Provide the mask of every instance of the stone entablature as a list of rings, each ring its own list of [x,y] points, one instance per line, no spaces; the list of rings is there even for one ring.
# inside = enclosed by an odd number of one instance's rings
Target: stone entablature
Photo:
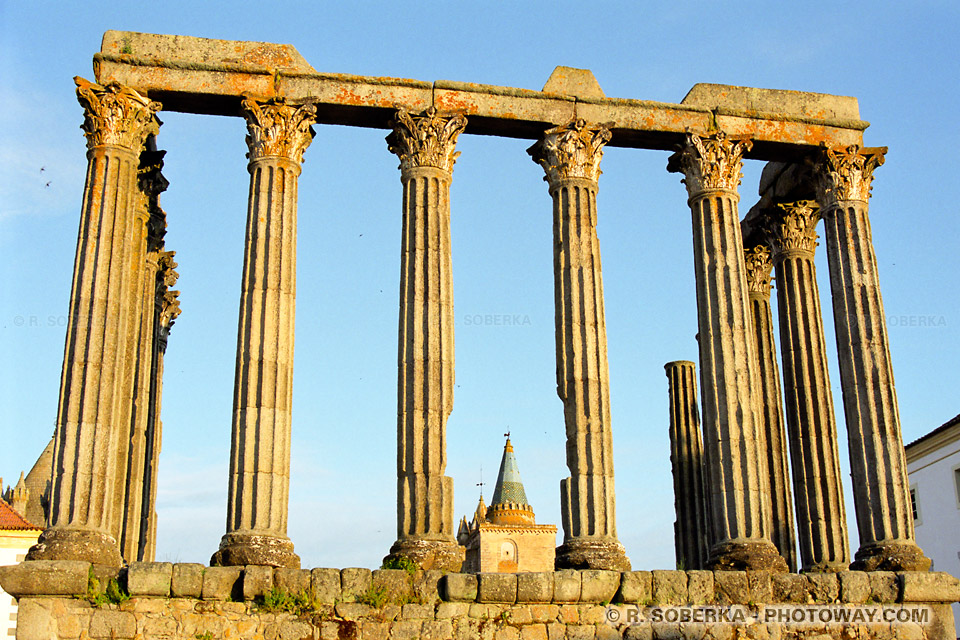
[[[358,568],[301,570],[264,567],[205,567],[195,564],[135,563],[118,575],[132,596],[124,603],[94,607],[87,601],[69,596],[85,592],[90,563],[41,561],[0,572],[4,586],[20,594],[20,640],[88,638],[194,640],[207,634],[227,638],[649,638],[766,638],[825,634],[834,638],[953,638],[952,613],[948,603],[960,599],[960,581],[946,574],[919,572],[850,572],[804,575],[730,571],[650,571],[622,572],[593,570],[510,574],[443,574],[439,571],[367,570]],[[928,605],[933,617],[928,625],[877,624],[803,628],[800,634],[779,623],[751,624],[682,625],[647,621],[641,624],[612,623],[612,611],[686,605],[724,607],[739,605],[753,611],[767,605]],[[312,610],[299,615],[265,612],[261,597],[273,588],[292,593],[311,589],[316,600]],[[61,594],[30,593],[55,572],[60,576]],[[361,601],[376,590],[387,595],[377,608]]]

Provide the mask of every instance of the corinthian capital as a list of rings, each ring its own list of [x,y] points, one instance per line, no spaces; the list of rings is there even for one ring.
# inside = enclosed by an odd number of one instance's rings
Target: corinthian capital
[[[400,158],[400,167],[402,171],[418,167],[432,167],[451,172],[456,159],[460,154],[454,150],[459,135],[465,128],[467,121],[464,115],[439,116],[435,108],[430,107],[422,115],[414,116],[403,110],[399,110],[391,124],[393,130],[386,138],[389,151]]]
[[[179,291],[170,289],[175,285],[179,275],[176,271],[177,264],[174,260],[175,252],[171,251],[165,251],[160,253],[158,261],[157,287],[156,294],[156,303],[159,309],[159,319],[161,334],[164,339],[181,311],[178,297]]]
[[[745,248],[744,253],[748,290],[749,294],[759,294],[765,297],[770,296],[772,266],[771,253],[769,247],[763,244],[759,244]]]
[[[87,140],[87,147],[91,148],[107,145],[116,145],[139,153],[148,135],[157,135],[160,123],[155,114],[161,107],[160,103],[151,101],[132,89],[115,83],[103,86],[75,76],[77,98],[84,109],[84,122],[81,127]]]
[[[316,107],[310,103],[298,106],[287,105],[282,97],[261,102],[246,97],[242,102],[242,114],[246,120],[248,133],[246,137],[248,148],[247,158],[252,161],[267,157],[281,157],[298,163],[302,162],[304,153],[314,137],[314,132],[311,126],[316,121]]]
[[[824,148],[815,164],[815,173],[817,184],[817,197],[825,211],[832,209],[841,201],[857,200],[865,202],[869,199],[874,169],[883,164],[887,147],[861,148],[858,144],[846,147]]]
[[[684,146],[671,157],[668,166],[668,171],[684,173],[685,177],[681,182],[685,184],[690,197],[712,190],[736,191],[742,177],[741,169],[743,155],[752,148],[752,140],[729,139],[724,132],[719,131],[706,137],[687,132]]]
[[[776,260],[783,253],[794,252],[810,253],[811,258],[817,245],[817,237],[816,226],[820,218],[819,208],[816,202],[811,200],[802,200],[794,202],[778,204],[779,211],[769,216],[764,227]]]
[[[581,178],[597,182],[601,172],[599,167],[603,152],[603,148],[612,138],[612,132],[605,125],[590,125],[582,119],[576,119],[568,123],[555,127],[544,132],[542,139],[527,150],[533,160],[542,166],[546,174],[544,179],[554,188],[561,180],[572,178]]]

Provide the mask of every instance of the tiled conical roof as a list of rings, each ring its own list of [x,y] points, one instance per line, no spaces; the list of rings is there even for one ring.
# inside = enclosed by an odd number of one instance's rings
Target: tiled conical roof
[[[491,506],[507,503],[523,505],[528,504],[511,441],[508,436],[505,446]]]

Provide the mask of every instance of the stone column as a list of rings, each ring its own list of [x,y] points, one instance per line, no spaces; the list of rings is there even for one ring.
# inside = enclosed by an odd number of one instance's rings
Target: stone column
[[[757,347],[758,401],[759,427],[764,436],[765,454],[761,462],[761,472],[769,478],[770,504],[771,540],[787,563],[789,572],[797,571],[796,542],[794,531],[793,504],[790,488],[787,443],[784,422],[779,368],[777,362],[770,301],[772,260],[769,247],[764,244],[755,244],[746,248],[744,253],[749,302],[751,310],[753,336]]]
[[[804,572],[833,572],[847,570],[849,563],[848,539],[837,442],[836,425],[828,369],[814,257],[817,237],[815,228],[820,216],[815,201],[799,201],[779,205],[779,211],[768,216],[765,224],[776,270],[781,350],[784,368],[784,395],[789,433],[802,567]]]
[[[610,129],[577,120],[545,131],[542,139],[527,151],[545,170],[553,205],[555,299],[558,393],[564,405],[567,463],[571,476],[561,481],[561,505],[564,542],[557,550],[556,568],[629,570],[630,563],[616,535],[614,476],[607,353],[599,240],[596,231],[596,198],[603,146],[611,139]]]
[[[687,361],[674,361],[664,366],[669,383],[670,424],[669,428],[676,515],[675,530],[675,543],[677,567],[687,570],[698,570],[706,567],[709,549],[706,497],[703,482],[703,453],[697,397],[695,363]]]
[[[158,253],[162,248],[166,228],[165,215],[159,204],[159,195],[169,186],[161,173],[164,151],[156,151],[152,136],[147,142],[148,149],[141,153],[138,177],[138,217],[144,230],[143,238],[145,258],[140,270],[135,313],[131,314],[136,320],[135,362],[132,381],[128,453],[125,461],[126,481],[117,483],[117,488],[123,491],[122,527],[120,541],[121,555],[129,562],[146,560],[142,554],[144,526],[143,519],[147,517],[143,498],[145,485],[156,480],[149,477],[147,443],[151,426],[149,418],[150,390],[152,386],[156,284],[159,266]]]
[[[314,136],[311,125],[315,120],[316,108],[312,105],[292,106],[279,99],[263,102],[247,98],[242,101],[242,113],[247,122],[248,168],[251,175],[240,308],[227,516],[227,530],[210,564],[297,567],[301,564],[287,535],[295,304],[297,184],[303,154]]]
[[[140,554],[146,562],[155,559],[157,519],[156,502],[158,467],[162,436],[162,422],[160,418],[164,361],[170,329],[181,312],[178,297],[180,292],[172,289],[178,278],[173,250],[159,252],[154,312],[154,339],[152,343],[153,353],[151,363],[149,407],[145,457],[146,461],[143,491],[143,516],[141,520]]]
[[[757,359],[755,342],[747,335],[751,322],[737,203],[743,153],[751,148],[750,141],[731,140],[721,131],[704,137],[688,133],[685,145],[671,159],[667,170],[684,173],[693,220],[694,262],[698,305],[703,435],[712,526],[712,546],[709,565],[718,570],[764,569],[785,572],[787,565],[771,542],[769,527],[769,486],[761,463],[760,438],[753,376]]]
[[[454,163],[459,153],[455,151],[456,140],[467,124],[463,115],[441,116],[432,107],[418,117],[399,110],[393,123],[393,131],[387,138],[389,151],[399,156],[403,196],[400,290],[398,387],[397,524],[398,537],[387,558],[405,556],[425,569],[459,570],[463,560],[462,550],[454,536],[453,479],[444,475],[446,464],[446,423],[453,406],[454,374],[454,326],[449,193]]]
[[[889,347],[889,343],[868,214],[868,202],[874,169],[883,163],[886,148],[862,148],[855,145],[846,148],[826,149],[821,153],[815,172],[818,182],[818,196],[824,221],[842,389],[860,544],[852,568],[862,570],[928,570],[931,562],[916,545],[903,445]]]
[[[131,89],[115,84],[104,87],[76,77],[78,99],[85,109],[84,133],[87,139],[87,170],[72,288],[55,439],[49,526],[28,554],[28,559],[74,559],[115,566],[122,564],[115,532],[120,519],[113,490],[124,477],[123,461],[119,457],[119,446],[129,425],[120,418],[130,397],[124,397],[131,341],[130,302],[135,298],[139,282],[135,278],[137,172],[140,152],[148,135],[157,134],[159,123],[155,115],[160,106]]]

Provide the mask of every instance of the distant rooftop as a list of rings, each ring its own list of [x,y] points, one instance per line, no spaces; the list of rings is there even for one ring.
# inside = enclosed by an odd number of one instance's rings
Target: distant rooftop
[[[32,530],[41,531],[43,527],[31,523],[18,514],[6,501],[0,499],[0,531],[27,531]]]

